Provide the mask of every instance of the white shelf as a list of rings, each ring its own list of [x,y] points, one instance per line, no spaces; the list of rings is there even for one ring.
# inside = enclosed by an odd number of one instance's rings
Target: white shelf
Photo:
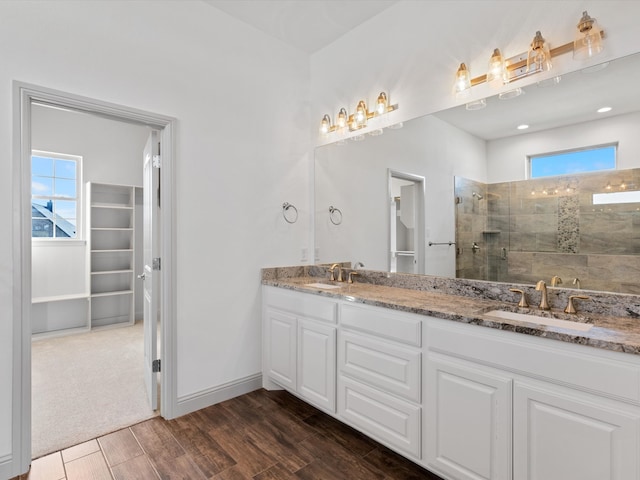
[[[93,183],[87,183],[87,197],[91,208],[87,209],[89,231],[88,278],[91,291],[91,305],[90,320],[91,328],[133,324],[134,318],[134,294],[135,282],[134,271],[135,217],[135,187],[129,186]]]
[[[133,269],[124,269],[122,270],[113,270],[97,271],[93,271],[92,270],[91,275],[105,275],[116,274],[129,273],[133,273]]]
[[[61,301],[69,301],[81,299],[85,299],[89,298],[89,294],[74,294],[53,296],[41,297],[36,297],[32,298],[32,304],[46,303],[50,302]]]
[[[98,293],[93,293],[91,294],[91,298],[96,298],[113,296],[124,295],[128,295],[133,294],[133,290],[123,290],[119,291],[114,291]]]

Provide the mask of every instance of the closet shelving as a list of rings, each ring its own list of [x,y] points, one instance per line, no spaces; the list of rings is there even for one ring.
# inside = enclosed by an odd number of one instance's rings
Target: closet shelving
[[[132,186],[88,182],[87,187],[89,236],[88,241],[88,253],[89,277],[91,305],[91,328],[133,324],[134,320],[134,286],[135,190]]]

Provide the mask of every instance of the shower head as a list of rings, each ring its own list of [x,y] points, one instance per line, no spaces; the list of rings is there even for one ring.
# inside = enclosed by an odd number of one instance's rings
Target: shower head
[[[477,197],[479,199],[477,200],[482,200],[484,198],[483,195],[479,194],[480,193],[473,192],[472,195],[473,197]]]

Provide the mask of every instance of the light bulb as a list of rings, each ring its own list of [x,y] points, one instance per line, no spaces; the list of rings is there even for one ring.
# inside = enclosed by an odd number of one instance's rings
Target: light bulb
[[[339,111],[337,118],[336,123],[337,128],[341,129],[345,127],[346,127],[348,120],[348,116],[347,112],[345,108],[341,108]]]
[[[322,135],[326,135],[330,132],[331,126],[331,122],[330,118],[328,114],[325,114],[322,119],[320,128],[320,132]]]
[[[362,99],[358,104],[356,108],[356,113],[355,111],[354,117],[356,128],[361,128],[367,125],[367,110],[365,102]]]
[[[499,87],[503,85],[505,81],[506,77],[506,70],[504,60],[500,50],[496,48],[493,53],[491,57],[489,62],[489,66],[486,78],[487,83],[494,87]]]
[[[465,64],[461,63],[456,73],[455,81],[454,86],[454,91],[457,98],[462,98],[468,95],[471,85],[470,73]]]
[[[575,38],[574,43],[573,58],[579,60],[588,59],[602,52],[603,48],[601,31],[597,23],[595,18],[590,17],[585,10],[577,26],[578,31]]]
[[[540,31],[537,31],[531,45],[527,60],[527,72],[532,73],[550,70],[552,66],[551,63],[551,56],[548,44],[542,36]]]
[[[376,114],[381,115],[387,112],[387,97],[385,92],[381,92],[378,97],[377,100],[376,110]]]

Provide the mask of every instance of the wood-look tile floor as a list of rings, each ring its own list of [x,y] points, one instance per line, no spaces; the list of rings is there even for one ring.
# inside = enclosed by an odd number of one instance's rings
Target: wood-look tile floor
[[[402,479],[443,480],[284,391],[259,390],[169,421],[157,417],[76,446],[35,460],[29,473],[13,480],[156,480],[160,479],[271,480],[307,479],[312,480],[374,480]]]

